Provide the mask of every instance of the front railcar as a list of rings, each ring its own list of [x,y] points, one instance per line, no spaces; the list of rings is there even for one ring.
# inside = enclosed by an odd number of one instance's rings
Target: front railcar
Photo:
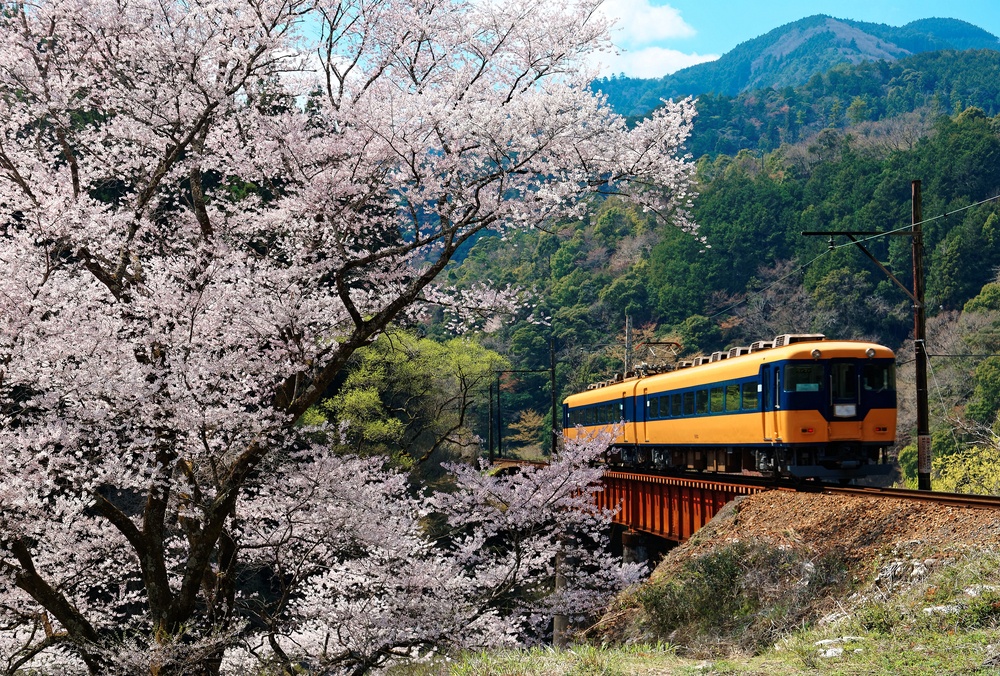
[[[795,350],[761,365],[764,440],[772,444],[772,449],[764,449],[757,454],[758,470],[805,478],[846,481],[868,475],[889,473],[891,466],[885,461],[888,449],[895,441],[896,409],[895,359],[890,349],[875,344],[846,341],[819,341],[797,345]]]

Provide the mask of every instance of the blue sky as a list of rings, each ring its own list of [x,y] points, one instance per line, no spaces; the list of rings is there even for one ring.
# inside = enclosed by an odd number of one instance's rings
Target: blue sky
[[[605,0],[604,12],[621,19],[614,41],[624,52],[618,57],[607,56],[604,74],[623,72],[634,77],[658,77],[687,66],[717,58],[740,43],[763,34],[781,25],[815,14],[900,26],[917,19],[935,17],[963,19],[1000,37],[1000,0],[966,0],[948,2],[939,0],[713,0]]]

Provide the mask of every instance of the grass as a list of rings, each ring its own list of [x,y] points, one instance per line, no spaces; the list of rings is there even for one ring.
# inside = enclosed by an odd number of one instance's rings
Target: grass
[[[868,578],[847,586],[836,563],[814,565],[808,579],[823,582],[810,591],[801,583],[802,555],[785,549],[775,552],[765,548],[750,552],[731,550],[686,567],[662,586],[669,591],[658,597],[659,608],[647,597],[642,603],[648,607],[639,629],[649,635],[672,626],[671,635],[684,640],[684,645],[662,643],[603,648],[580,645],[564,651],[541,648],[467,654],[424,671],[398,673],[467,676],[556,676],[693,675],[834,674],[846,676],[876,674],[1000,674],[1000,551],[963,549],[906,555],[897,551],[871,568]],[[840,613],[822,622],[808,611],[840,607]],[[754,628],[757,624],[771,627],[771,634]],[[701,617],[695,611],[700,603],[705,612]],[[764,636],[779,637],[765,645]],[[793,581],[790,585],[775,584],[782,579]],[[832,574],[819,575],[825,565]],[[648,586],[636,598],[650,594]],[[718,585],[729,584],[729,592]],[[714,598],[706,591],[716,589]]]
[[[660,645],[629,646],[610,648],[600,648],[586,645],[576,646],[563,650],[548,648],[535,648],[527,650],[491,651],[466,655],[457,660],[443,672],[451,676],[627,676],[634,674],[675,673],[685,664],[670,646]]]

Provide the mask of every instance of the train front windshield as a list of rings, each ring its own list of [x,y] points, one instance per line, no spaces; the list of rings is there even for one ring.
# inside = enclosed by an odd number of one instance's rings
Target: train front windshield
[[[862,386],[865,392],[883,392],[896,390],[895,375],[895,364],[889,364],[869,363],[864,366],[862,373]]]

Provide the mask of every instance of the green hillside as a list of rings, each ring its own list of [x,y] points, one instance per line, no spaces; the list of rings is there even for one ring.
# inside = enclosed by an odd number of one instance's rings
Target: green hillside
[[[919,53],[945,50],[1000,49],[997,36],[964,21],[942,18],[923,19],[900,27],[838,19],[824,15],[815,15],[787,24],[739,45],[715,61],[692,66],[659,79],[642,79],[622,77],[605,78],[596,82],[595,87],[607,95],[612,106],[623,115],[643,115],[658,106],[660,99],[709,93],[731,97],[753,89],[789,87],[805,83],[815,74],[825,72],[837,65],[876,61],[891,61]]]
[[[697,98],[698,115],[688,147],[694,156],[737,153],[741,150],[772,151],[784,143],[794,144],[829,128],[844,130],[882,142],[893,142],[892,136],[917,128],[917,136],[927,127],[920,123],[941,114],[956,113],[968,107],[979,107],[991,116],[1000,111],[1000,52],[991,50],[929,52],[894,61],[880,61],[838,65],[823,73],[814,74],[805,84],[795,87],[757,89],[733,96],[705,94]]]

